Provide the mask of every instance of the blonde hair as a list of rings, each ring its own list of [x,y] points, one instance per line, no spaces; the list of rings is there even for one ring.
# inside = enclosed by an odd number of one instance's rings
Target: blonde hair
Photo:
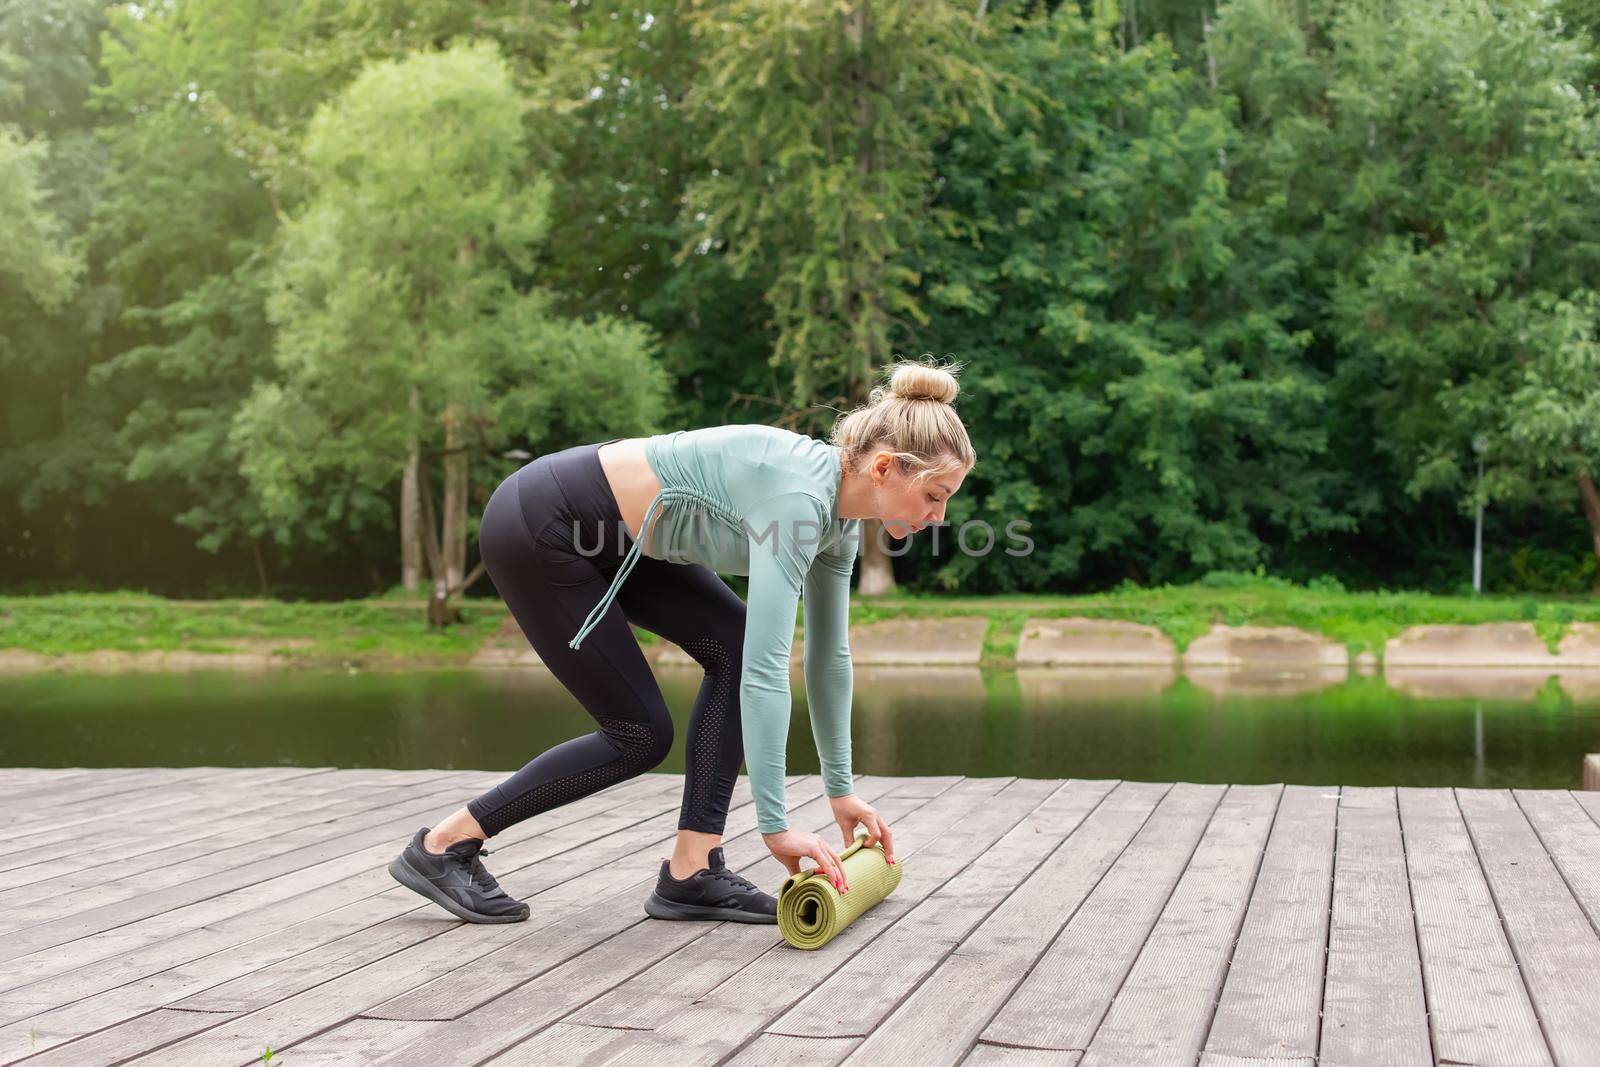
[[[866,402],[838,419],[830,436],[830,442],[841,449],[841,461],[847,470],[854,470],[863,458],[881,449],[890,450],[913,481],[974,466],[977,457],[962,421],[953,406],[960,390],[956,378],[961,364],[942,365],[902,359],[888,369],[889,383],[873,387]]]

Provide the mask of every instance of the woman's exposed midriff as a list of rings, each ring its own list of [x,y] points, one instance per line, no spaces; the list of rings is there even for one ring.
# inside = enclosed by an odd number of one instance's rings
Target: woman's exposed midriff
[[[661,490],[660,481],[647,462],[643,438],[609,440],[598,449],[597,455],[617,503],[619,512],[633,540],[639,540],[641,524],[650,503]]]

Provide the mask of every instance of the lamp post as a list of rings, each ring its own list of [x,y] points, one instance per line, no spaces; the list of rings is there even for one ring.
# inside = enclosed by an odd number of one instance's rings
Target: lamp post
[[[1482,494],[1484,466],[1483,456],[1487,449],[1487,439],[1482,433],[1474,436],[1472,446],[1478,458],[1477,475],[1477,498],[1473,566],[1473,586],[1475,595],[1482,592],[1482,541],[1484,508]]]

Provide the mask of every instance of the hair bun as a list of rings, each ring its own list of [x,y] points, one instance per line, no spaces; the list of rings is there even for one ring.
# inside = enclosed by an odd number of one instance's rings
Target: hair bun
[[[952,405],[959,394],[959,387],[954,371],[956,367],[943,367],[917,362],[902,362],[895,366],[890,383],[890,391],[894,396],[908,400],[930,400]]]

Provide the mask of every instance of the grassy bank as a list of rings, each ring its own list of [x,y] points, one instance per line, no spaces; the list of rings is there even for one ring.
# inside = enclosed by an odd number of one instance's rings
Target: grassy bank
[[[427,628],[422,599],[398,595],[332,603],[255,600],[179,601],[135,593],[0,597],[0,648],[52,655],[103,651],[276,652],[306,665],[431,666],[465,663],[502,624],[506,612],[498,599],[464,600],[462,623],[441,632]],[[853,599],[852,622],[860,624],[888,618],[985,615],[991,620],[983,662],[1001,666],[1011,661],[1026,617],[1071,615],[1126,620],[1155,626],[1174,640],[1180,651],[1218,622],[1230,625],[1293,626],[1337,640],[1353,651],[1381,652],[1386,641],[1413,625],[1528,621],[1553,650],[1570,622],[1600,622],[1600,598],[1464,597],[1405,592],[1348,592],[1329,582],[1302,586],[1258,575],[1215,574],[1196,584],[1145,589],[1129,586],[1091,596],[1019,595],[980,597],[909,595]]]
[[[278,653],[309,664],[444,664],[466,661],[499,626],[505,613],[501,602],[466,603],[461,624],[437,632],[426,627],[424,601],[389,597],[337,602],[283,602],[267,600],[179,601],[138,593],[0,597],[0,647],[53,655],[107,651],[135,652],[183,650],[202,653],[249,651]]]
[[[1530,622],[1553,653],[1571,622],[1600,622],[1600,597],[1508,596],[1446,596],[1415,592],[1350,592],[1331,582],[1300,585],[1267,576],[1218,572],[1195,584],[1144,588],[1127,585],[1107,593],[1082,596],[1028,595],[981,597],[900,597],[856,603],[852,620],[861,622],[890,617],[985,614],[991,620],[984,648],[984,663],[1006,663],[1014,656],[1025,618],[1075,616],[1129,621],[1154,626],[1173,640],[1180,654],[1214,624],[1294,627],[1341,642],[1354,654],[1370,650],[1381,659],[1385,643],[1415,625]]]

